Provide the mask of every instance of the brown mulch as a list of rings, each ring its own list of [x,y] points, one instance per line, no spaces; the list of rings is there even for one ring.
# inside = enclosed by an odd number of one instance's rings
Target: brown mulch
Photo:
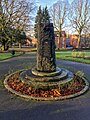
[[[82,79],[77,76],[75,76],[73,81],[69,84],[65,85],[61,85],[60,87],[53,89],[46,89],[48,90],[40,89],[41,88],[36,89],[29,85],[30,84],[23,83],[23,82],[19,80],[19,75],[20,73],[19,72],[15,74],[10,77],[9,76],[8,83],[9,87],[18,92],[19,92],[24,95],[29,95],[35,97],[46,97],[44,98],[51,97],[57,97],[71,95],[79,92],[85,87],[85,83]]]

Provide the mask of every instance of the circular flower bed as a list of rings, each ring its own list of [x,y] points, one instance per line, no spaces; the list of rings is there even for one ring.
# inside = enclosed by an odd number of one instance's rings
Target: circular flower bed
[[[74,79],[70,82],[66,84],[63,84],[59,86],[56,88],[52,88],[48,87],[48,89],[41,88],[35,87],[37,88],[34,88],[28,84],[27,83],[23,83],[19,78],[20,72],[16,72],[18,73],[15,73],[8,77],[8,78],[5,84],[7,83],[8,88],[9,88],[14,91],[22,95],[25,95],[30,96],[36,98],[36,97],[41,98],[49,98],[64,97],[64,95],[66,99],[67,97],[67,96],[79,93],[81,91],[85,88],[86,84],[84,80],[78,76],[74,75]]]

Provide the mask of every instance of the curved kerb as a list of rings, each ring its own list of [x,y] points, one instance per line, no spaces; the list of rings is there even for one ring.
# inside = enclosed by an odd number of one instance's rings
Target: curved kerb
[[[14,94],[27,99],[34,100],[44,101],[48,101],[61,100],[73,98],[81,95],[85,93],[89,88],[89,84],[85,78],[83,78],[84,81],[86,85],[85,84],[84,90],[83,88],[80,92],[73,94],[65,96],[55,97],[47,97],[49,98],[41,97],[33,97],[29,95],[24,95],[19,92],[17,92],[11,88],[9,86],[7,82],[9,78],[10,77],[16,73],[18,72],[15,72],[7,76],[5,80],[4,81],[4,85],[7,90],[8,88],[8,91],[13,92],[11,93],[15,93]]]

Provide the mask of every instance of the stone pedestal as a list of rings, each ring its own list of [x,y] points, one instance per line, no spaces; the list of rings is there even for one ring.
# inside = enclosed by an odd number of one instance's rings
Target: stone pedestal
[[[40,33],[38,39],[39,37],[37,47],[37,70],[41,72],[51,72],[56,71],[56,65],[55,61],[56,63],[55,54],[55,43],[54,32],[54,28],[52,23],[47,23],[46,25],[42,24],[41,26]]]

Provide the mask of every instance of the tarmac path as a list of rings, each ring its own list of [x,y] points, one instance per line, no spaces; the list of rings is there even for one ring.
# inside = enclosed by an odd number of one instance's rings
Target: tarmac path
[[[90,120],[90,90],[83,95],[73,99],[71,99],[60,101],[52,101],[54,102],[48,101],[49,102],[41,101],[34,101],[21,98],[16,96],[17,95],[12,94],[5,89],[4,87],[0,86],[0,120]],[[26,68],[32,67],[35,65],[36,59],[35,60],[36,56],[35,54],[24,54],[24,55],[12,58],[12,59],[1,62],[0,63],[0,80],[3,81],[4,77],[8,74],[12,73],[12,72]],[[77,72],[78,70],[83,71],[88,79],[89,83],[90,81],[90,64],[85,64],[74,62],[60,60],[56,60],[58,61],[56,62],[59,67],[64,67],[72,71],[73,72]]]

